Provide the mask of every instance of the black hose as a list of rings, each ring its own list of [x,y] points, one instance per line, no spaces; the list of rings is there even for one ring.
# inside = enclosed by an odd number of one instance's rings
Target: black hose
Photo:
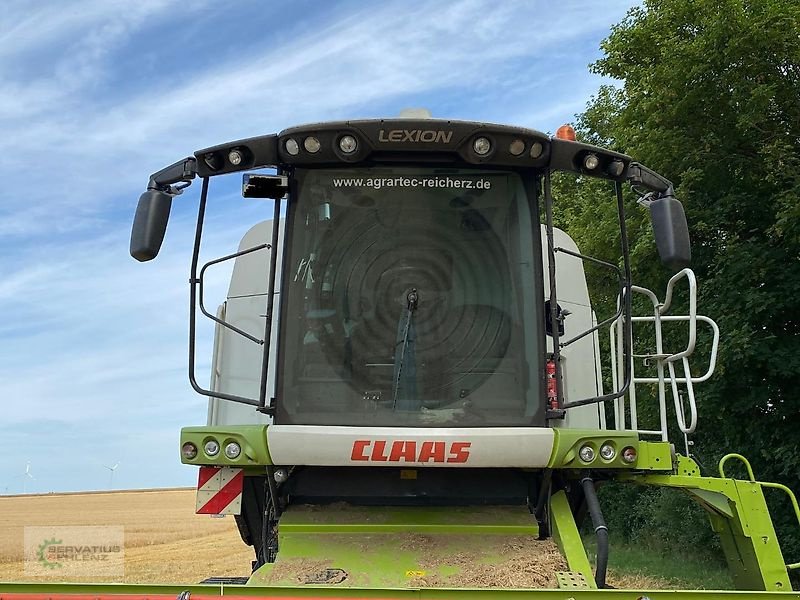
[[[605,581],[608,561],[609,545],[608,531],[597,496],[593,481],[589,476],[582,478],[581,483],[585,497],[588,511],[590,515],[596,536],[597,540],[597,553],[595,579],[598,589],[603,589],[607,587]]]
[[[550,492],[552,481],[552,469],[546,469],[540,485],[537,502],[534,511],[535,518],[541,524],[544,518],[544,513],[547,500],[550,496]]]

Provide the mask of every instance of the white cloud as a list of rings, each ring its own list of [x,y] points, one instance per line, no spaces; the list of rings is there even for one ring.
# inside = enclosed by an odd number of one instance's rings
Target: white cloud
[[[472,118],[504,120],[503,96],[522,96],[541,106],[560,100],[549,95],[546,80],[554,76],[546,67],[532,68],[536,61],[547,61],[554,50],[607,25],[607,11],[597,11],[592,3],[566,3],[556,8],[544,3],[489,3],[472,1],[449,4],[426,1],[415,6],[397,2],[371,6],[277,48],[257,39],[247,44],[246,61],[237,54],[179,84],[172,84],[173,73],[156,74],[127,99],[99,112],[91,96],[94,80],[113,77],[109,49],[122,47],[130,32],[149,23],[145,17],[169,15],[165,2],[144,3],[138,10],[123,10],[124,20],[108,19],[117,12],[102,2],[91,4],[87,15],[57,24],[46,21],[39,43],[48,44],[78,30],[86,30],[75,54],[55,59],[55,79],[11,82],[11,115],[0,122],[8,139],[14,139],[17,152],[7,157],[9,173],[30,173],[31,159],[45,148],[58,148],[70,171],[67,184],[101,183],[91,196],[76,193],[53,201],[56,206],[87,205],[97,208],[119,189],[128,189],[162,164],[160,156],[177,158],[196,148],[272,130],[294,123],[335,115],[378,116],[369,108],[397,99],[438,92],[463,97],[467,106],[474,95],[491,98]],[[17,214],[0,231],[30,233],[39,225],[51,226],[45,214]],[[4,36],[6,50],[18,39],[27,36],[25,23]],[[36,197],[52,192],[54,185],[39,178],[29,193]],[[27,110],[45,115],[32,124],[22,118]],[[74,219],[60,225],[77,226]],[[64,189],[63,179],[54,184]]]
[[[0,105],[0,119],[29,119],[41,113],[52,113],[53,108],[76,102],[75,94],[92,87],[114,69],[107,61],[111,52],[127,43],[130,33],[140,28],[146,19],[157,19],[161,13],[170,8],[170,2],[166,0],[148,0],[132,3],[119,0],[74,3],[65,3],[58,6],[43,4],[31,6],[28,2],[9,7],[4,19],[7,24],[0,33],[0,61],[5,61],[6,67],[0,70],[0,81],[5,89]],[[9,58],[13,56],[19,58],[44,52],[52,60],[37,62],[37,69],[16,67],[16,82],[7,72],[13,70]]]

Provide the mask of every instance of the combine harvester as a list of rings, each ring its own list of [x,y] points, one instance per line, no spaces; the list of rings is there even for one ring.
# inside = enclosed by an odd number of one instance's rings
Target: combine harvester
[[[242,537],[255,551],[251,577],[189,586],[5,586],[0,598],[121,597],[213,597],[408,599],[531,598],[755,598],[794,597],[788,574],[800,564],[785,564],[765,500],[764,487],[786,491],[800,519],[794,494],[784,486],[756,481],[745,458],[732,453],[721,460],[718,476],[702,475],[688,448],[698,419],[694,387],[713,373],[719,335],[714,321],[698,314],[686,219],[669,181],[627,156],[575,141],[574,130],[565,126],[553,137],[529,129],[480,123],[437,120],[416,113],[405,118],[313,124],[204,149],[154,174],[138,205],[130,252],[139,261],[153,260],[161,247],[173,198],[199,176],[202,187],[191,271],[190,384],[209,400],[208,426],[183,428],[180,460],[199,469],[197,505],[199,513],[234,514]],[[719,537],[737,591],[618,590],[607,585],[608,534],[595,488],[610,480],[684,490],[706,510]],[[608,180],[610,201],[618,206],[622,268],[581,254],[572,239],[553,226],[552,174],[557,171]],[[243,197],[272,199],[274,218],[250,228],[237,252],[198,266],[209,182],[216,176],[266,167],[277,171],[243,174]],[[631,283],[622,189],[630,183],[650,215],[661,260],[675,271],[662,298]],[[591,306],[584,263],[607,269],[619,284],[617,313],[598,323]],[[205,390],[195,376],[195,325],[197,308],[217,324],[210,385]],[[223,261],[234,261],[228,299],[216,312],[207,310],[202,296],[206,270]],[[704,375],[693,374],[689,363],[700,327],[707,327],[713,342]],[[604,392],[598,335],[607,328],[611,333],[613,390]],[[578,531],[585,518],[596,534],[596,559],[590,561]],[[680,349],[665,349],[666,327],[680,327],[687,339]],[[688,315],[669,314],[676,285],[687,300]],[[725,468],[734,459],[745,465],[749,480],[726,477]],[[658,423],[640,425],[638,407],[647,400]],[[633,342],[642,347],[644,330],[652,336],[648,355],[633,354]],[[644,314],[632,315],[634,293],[652,307]],[[682,454],[669,439],[677,431]]]

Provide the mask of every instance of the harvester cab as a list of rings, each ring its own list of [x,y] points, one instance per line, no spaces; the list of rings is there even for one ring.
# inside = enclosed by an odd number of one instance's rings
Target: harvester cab
[[[609,540],[595,486],[607,479],[682,489],[703,505],[720,537],[737,587],[743,590],[792,590],[785,565],[762,494],[763,483],[703,476],[687,450],[698,419],[693,385],[712,376],[718,340],[717,325],[697,311],[686,218],[670,181],[625,155],[579,142],[569,126],[551,136],[525,128],[417,117],[313,124],[204,149],[153,175],[138,205],[131,240],[131,256],[144,262],[158,255],[173,199],[197,176],[202,182],[190,282],[190,381],[195,390],[209,399],[208,425],[182,429],[181,462],[199,467],[197,512],[235,515],[243,540],[256,551],[249,586],[283,586],[281,596],[310,584],[334,596],[354,587],[386,590],[399,588],[560,587],[575,597],[605,588]],[[608,181],[608,198],[618,208],[620,262],[612,263],[583,255],[569,235],[555,227],[551,177],[558,172]],[[242,172],[242,196],[273,200],[272,218],[252,227],[235,253],[198,265],[210,180]],[[632,185],[650,214],[660,258],[674,272],[663,298],[632,283],[625,223],[624,185]],[[599,321],[593,310],[583,265],[607,270],[618,286],[616,311]],[[211,385],[201,386],[195,372],[196,309],[216,323]],[[205,306],[202,289],[206,270],[224,261],[234,261],[228,299],[214,312]],[[704,375],[693,373],[689,360],[703,326],[712,342]],[[591,565],[577,528],[586,514],[598,539],[596,563]],[[633,353],[634,328],[645,323],[654,336],[646,355]],[[686,331],[685,346],[669,348],[661,328],[679,323]],[[689,314],[670,315],[673,292],[681,285]],[[610,339],[609,367],[600,359],[600,333]],[[651,402],[655,421],[640,423],[640,403]],[[634,316],[632,296],[641,295],[650,309]],[[679,431],[681,454],[670,440],[670,431]]]

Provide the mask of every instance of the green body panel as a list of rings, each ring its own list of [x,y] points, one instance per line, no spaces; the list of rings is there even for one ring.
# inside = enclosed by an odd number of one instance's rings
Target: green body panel
[[[323,506],[290,506],[280,519],[277,562],[262,567],[252,576],[248,585],[302,585],[306,582],[323,583],[330,570],[336,571],[328,586],[353,587],[402,588],[445,584],[455,576],[478,576],[500,564],[509,553],[522,548],[551,547],[544,542],[537,542],[538,525],[526,506],[490,507],[359,507],[344,505]],[[342,582],[335,580],[344,575]]]
[[[641,441],[638,447],[638,454],[636,464],[637,469],[653,471],[673,471],[673,452],[672,445],[668,442],[647,442]]]
[[[107,598],[112,600],[115,596],[145,600],[174,600],[182,592],[189,592],[191,600],[201,600],[220,597],[277,599],[282,598],[314,598],[384,600],[488,600],[496,598],[521,600],[636,600],[645,597],[655,600],[711,600],[715,598],[729,598],[733,600],[765,600],[800,599],[800,592],[726,591],[702,590],[647,590],[545,589],[533,590],[483,589],[479,590],[428,588],[422,589],[362,588],[345,588],[313,585],[284,587],[273,586],[209,584],[167,585],[139,584],[0,584],[0,600],[11,594],[31,594],[31,600],[40,600],[45,597],[55,600],[70,600],[70,595],[89,595],[99,600]]]
[[[181,429],[180,444],[181,448],[187,442],[193,443],[198,449],[197,456],[193,459],[187,459],[181,454],[181,462],[188,465],[201,466],[213,466],[236,467],[248,469],[259,467],[258,472],[263,473],[261,467],[272,464],[268,448],[266,433],[268,425],[239,425],[237,426],[220,426],[208,427],[204,426],[186,427]],[[228,458],[224,453],[225,444],[236,441],[242,449],[241,454],[235,459]],[[211,439],[216,440],[220,445],[220,452],[214,457],[209,457],[204,452],[204,444]]]
[[[766,503],[761,483],[754,481],[744,481],[718,477],[701,477],[696,464],[690,458],[678,456],[678,475],[645,474],[624,476],[623,478],[640,484],[679,489],[691,495],[707,512],[713,529],[719,536],[731,575],[737,588],[743,590],[771,590],[778,591],[791,590],[788,573]]]
[[[610,430],[606,431],[561,429],[555,427],[553,446],[547,467],[555,469],[643,469],[661,471],[668,471],[672,469],[670,444],[666,442],[640,442],[636,432]],[[193,459],[180,458],[183,464],[202,466],[255,467],[272,465],[267,444],[268,425],[244,425],[239,426],[206,426],[186,427],[181,430],[180,446],[191,441],[198,449],[198,456]],[[230,441],[237,441],[243,448],[242,454],[236,459],[228,459],[221,450],[216,457],[208,457],[203,450],[203,445],[210,439],[216,440],[222,447]],[[579,449],[588,443],[595,451],[595,459],[588,464],[578,457]],[[621,451],[628,446],[635,448],[638,454],[636,462],[631,464],[622,461]],[[616,450],[613,460],[605,460],[599,456],[599,447],[609,442]]]
[[[642,469],[664,471],[672,471],[671,448],[669,442],[640,442],[637,432],[624,430],[585,430],[557,428],[554,431],[555,436],[552,454],[548,463],[548,468],[557,469]],[[581,460],[578,453],[585,444],[591,446],[595,452],[595,459],[589,463]],[[627,447],[632,447],[637,450],[637,460],[633,463],[628,463],[622,460],[622,450]],[[600,447],[605,444],[611,444],[616,451],[613,459],[606,460],[599,456]]]
[[[596,588],[592,569],[565,493],[563,490],[555,493],[550,500],[550,512],[551,526],[553,538],[564,556],[571,571],[582,574],[590,588]]]
[[[538,523],[524,507],[474,507],[429,507],[333,506],[291,506],[281,515],[280,524],[281,535],[297,533],[397,533],[406,532],[415,533],[494,534],[539,536]]]

